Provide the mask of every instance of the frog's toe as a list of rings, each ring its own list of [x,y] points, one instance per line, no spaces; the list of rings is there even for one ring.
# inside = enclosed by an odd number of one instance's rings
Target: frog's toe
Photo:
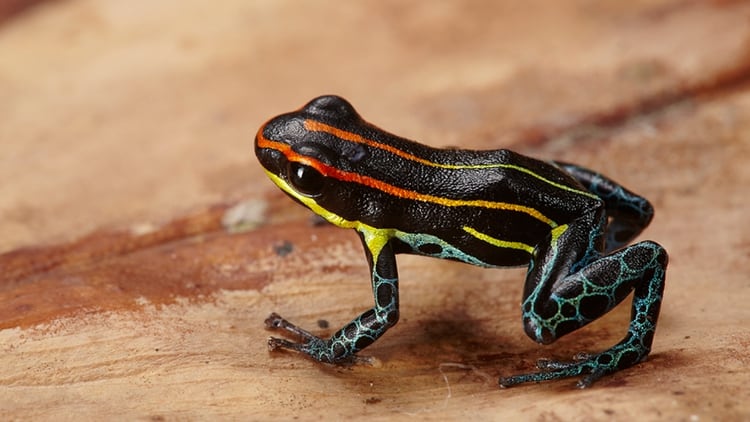
[[[266,329],[277,331],[284,331],[302,338],[306,343],[317,339],[317,337],[305,330],[293,324],[276,313],[272,313],[264,322]],[[295,344],[290,342],[283,343],[280,339],[275,339],[273,342],[280,345],[275,347],[276,348],[282,347],[290,349],[299,350],[298,348],[288,347],[288,344]],[[269,347],[271,347],[271,340],[269,340]]]
[[[539,382],[572,377],[580,375],[586,372],[589,366],[587,363],[578,361],[570,362],[565,362],[543,359],[536,364],[541,371],[532,373],[522,374],[500,378],[499,383],[500,387],[510,387],[519,384],[531,382]],[[593,379],[584,386],[579,382],[579,387],[584,388],[590,385],[596,379]]]
[[[272,330],[283,328],[284,325],[289,323],[282,317],[276,313],[272,313],[265,319],[264,323],[266,328]]]
[[[577,382],[577,388],[586,388],[605,375],[613,373],[631,366],[643,360],[648,354],[647,350],[625,344],[621,344],[616,347],[602,353],[590,355],[585,353],[580,353],[575,356],[572,361],[562,361],[546,359],[541,359],[537,362],[537,366],[541,371],[533,373],[523,374],[501,378],[498,383],[502,387],[508,387],[522,383],[546,381],[586,375]]]
[[[269,351],[275,351],[280,349],[295,350],[299,351],[301,345],[297,343],[292,342],[288,340],[274,337],[269,337],[267,344]]]

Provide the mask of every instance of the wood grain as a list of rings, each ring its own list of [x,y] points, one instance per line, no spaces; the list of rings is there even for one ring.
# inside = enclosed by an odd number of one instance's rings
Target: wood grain
[[[71,0],[42,3],[3,21],[0,30],[0,261],[0,405],[4,418],[20,420],[141,419],[420,419],[645,420],[749,420],[750,229],[746,222],[750,176],[750,4],[743,1],[644,0],[633,2],[387,2],[198,2],[133,2]],[[630,311],[625,304],[594,324],[547,347],[538,346],[522,334],[519,306],[524,270],[492,271],[418,257],[399,257],[403,320],[367,351],[375,365],[323,366],[289,353],[268,353],[263,320],[272,310],[320,334],[329,333],[369,306],[372,300],[361,246],[353,233],[318,224],[266,181],[252,154],[253,133],[264,120],[325,92],[347,96],[366,118],[394,132],[439,146],[456,145],[480,148],[508,146],[536,156],[577,162],[602,171],[653,201],[658,215],[643,237],[660,241],[670,252],[666,297],[651,359],[579,392],[570,380],[499,390],[497,377],[530,370],[538,357],[562,358],[607,347],[623,336]]]

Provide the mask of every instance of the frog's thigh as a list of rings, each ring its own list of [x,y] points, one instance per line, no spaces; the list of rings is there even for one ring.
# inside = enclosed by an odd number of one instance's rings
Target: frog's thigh
[[[617,283],[612,274],[616,271],[615,265],[603,265],[605,261],[599,262],[603,246],[603,231],[606,221],[603,209],[597,209],[575,220],[571,223],[554,228],[543,242],[535,250],[524,287],[522,315],[526,333],[535,341],[546,344],[567,333],[581,327],[604,313],[624,298],[631,289],[629,286],[620,298],[620,289],[610,286]],[[602,290],[597,288],[597,295],[588,290],[594,284],[611,285]]]
[[[654,212],[653,206],[643,197],[627,189],[618,183],[597,172],[577,165],[557,162],[559,166],[578,181],[583,187],[603,200],[609,220],[606,231],[606,251],[612,251],[620,248],[631,242],[642,230],[646,228],[652,219]]]
[[[633,306],[635,318],[646,316],[655,323],[663,289],[664,271],[666,264],[666,253],[662,247],[652,242],[641,242],[605,256],[598,255],[597,246],[601,244],[601,226],[605,222],[600,218],[599,227],[587,225],[590,218],[574,222],[557,234],[553,232],[550,236],[550,242],[539,248],[526,282],[523,305],[523,319],[526,332],[531,338],[541,343],[549,343],[566,334],[584,326],[608,312],[623,300],[635,289],[636,293]]]

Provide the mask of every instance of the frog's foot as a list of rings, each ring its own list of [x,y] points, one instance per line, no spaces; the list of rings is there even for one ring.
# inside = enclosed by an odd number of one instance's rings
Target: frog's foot
[[[288,321],[276,313],[272,313],[265,321],[266,328],[270,330],[281,330],[301,338],[302,342],[299,343],[280,338],[272,337],[268,338],[268,347],[270,351],[284,349],[296,351],[310,356],[316,358],[312,351],[321,349],[325,344],[324,340],[297,326]]]
[[[284,350],[292,350],[306,355],[319,362],[339,364],[362,363],[368,364],[371,363],[371,359],[367,357],[361,357],[354,355],[343,355],[332,345],[332,341],[320,338],[288,321],[276,313],[272,313],[265,321],[266,328],[270,330],[281,330],[301,338],[302,342],[295,342],[280,338],[270,337],[267,342],[269,351]]]
[[[576,383],[577,388],[586,388],[605,375],[610,374],[629,367],[643,361],[650,351],[639,345],[631,345],[621,343],[611,349],[601,353],[592,355],[581,353],[575,356],[573,361],[567,362],[544,359],[537,361],[537,367],[542,371],[534,373],[523,374],[500,378],[499,384],[502,388],[529,382],[538,382],[572,377],[587,374]]]

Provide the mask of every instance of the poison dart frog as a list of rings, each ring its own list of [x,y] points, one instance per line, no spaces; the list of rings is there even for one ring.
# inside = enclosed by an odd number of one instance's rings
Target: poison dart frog
[[[302,342],[270,337],[269,349],[291,349],[324,363],[348,362],[397,323],[399,316],[399,296],[396,254],[405,253],[455,260],[483,267],[528,266],[521,307],[523,326],[528,337],[546,345],[604,315],[633,292],[632,314],[627,333],[619,343],[598,354],[581,354],[569,362],[541,360],[537,365],[540,371],[500,378],[500,386],[580,376],[577,387],[585,388],[601,377],[629,367],[644,360],[650,352],[663,294],[668,256],[664,248],[651,240],[628,245],[650,222],[654,213],[651,203],[597,172],[572,164],[533,159],[505,149],[485,151],[433,148],[388,133],[363,120],[348,101],[336,96],[319,96],[295,112],[277,116],[260,127],[255,140],[255,153],[268,176],[284,193],[336,226],[357,230],[371,271],[374,305],[325,340],[296,326],[274,313],[265,322],[267,327],[297,336]]]

